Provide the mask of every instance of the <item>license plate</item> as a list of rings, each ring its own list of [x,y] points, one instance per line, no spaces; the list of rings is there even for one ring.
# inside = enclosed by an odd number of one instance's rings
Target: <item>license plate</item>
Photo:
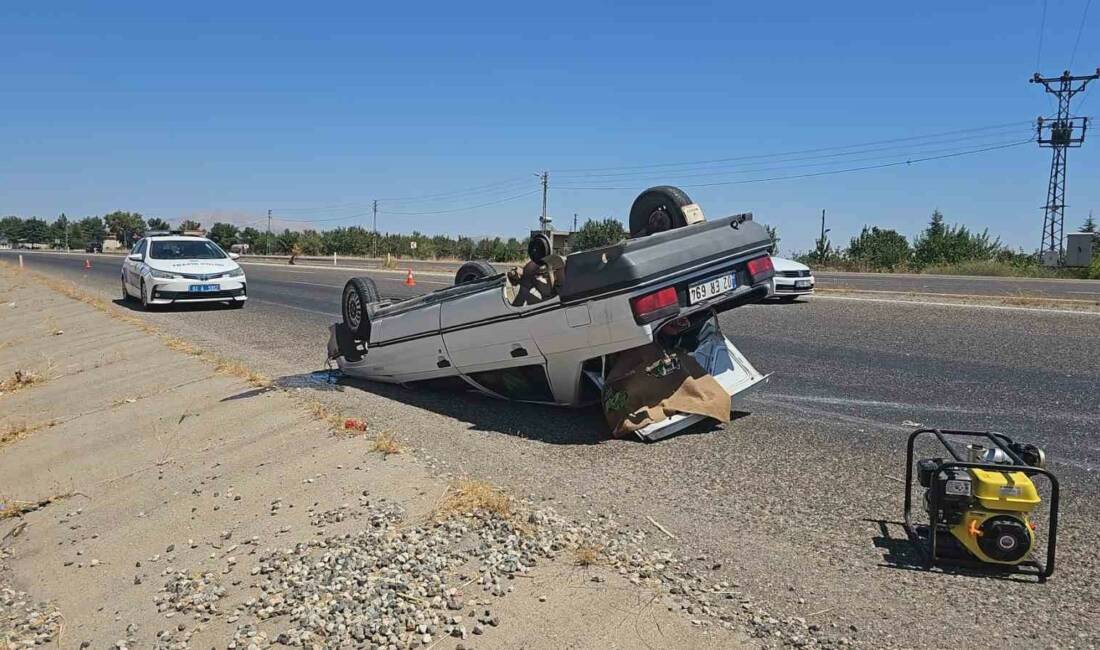
[[[795,288],[809,288],[811,285],[809,280],[800,280],[795,282]]]
[[[198,284],[194,285],[189,285],[189,292],[213,292],[219,290],[219,285],[213,284]]]
[[[731,273],[711,279],[701,283],[690,286],[688,292],[688,300],[689,304],[695,304],[730,291],[736,287],[735,275]]]

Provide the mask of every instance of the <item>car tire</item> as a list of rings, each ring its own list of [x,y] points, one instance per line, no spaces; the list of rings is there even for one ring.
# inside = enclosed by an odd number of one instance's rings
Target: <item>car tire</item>
[[[459,285],[478,280],[498,274],[492,265],[485,261],[476,260],[464,263],[457,271],[455,277],[454,284]]]
[[[229,307],[232,309],[240,309],[244,307],[246,301],[238,301],[234,300],[234,301],[229,302]]]
[[[133,299],[128,290],[125,283],[124,278],[122,281],[122,302],[126,303],[130,303]]]
[[[678,188],[671,186],[656,186],[643,191],[632,204],[629,215],[630,237],[636,238],[685,226],[687,222],[682,208],[693,203],[689,196]]]
[[[795,301],[799,296],[778,296],[778,301],[786,303],[791,303]]]
[[[346,283],[342,295],[341,305],[344,325],[360,340],[369,340],[370,330],[370,324],[367,309],[368,304],[378,302],[380,298],[375,282],[370,277],[353,277]]]
[[[152,311],[152,306],[148,300],[147,293],[145,287],[143,279],[140,285],[140,298],[143,310],[148,311]]]

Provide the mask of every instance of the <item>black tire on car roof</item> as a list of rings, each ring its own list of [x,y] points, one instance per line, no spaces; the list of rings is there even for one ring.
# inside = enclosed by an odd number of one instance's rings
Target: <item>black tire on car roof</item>
[[[454,284],[458,285],[496,275],[497,273],[494,267],[486,261],[475,260],[466,262],[457,270],[455,277]]]
[[[643,191],[632,204],[629,215],[630,234],[632,238],[644,236],[685,226],[687,222],[682,207],[694,203],[687,194],[678,188],[671,186],[656,186]]]
[[[370,332],[370,324],[367,309],[368,304],[377,302],[381,299],[375,283],[370,277],[352,277],[346,284],[343,290],[341,304],[344,325],[360,340],[369,340]]]

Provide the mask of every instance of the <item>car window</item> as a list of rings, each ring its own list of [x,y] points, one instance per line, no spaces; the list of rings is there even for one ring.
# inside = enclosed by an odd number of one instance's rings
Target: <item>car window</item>
[[[164,259],[168,260],[179,259],[222,259],[226,257],[225,253],[212,242],[201,240],[190,241],[186,240],[167,240],[165,241],[153,241],[150,250],[150,257],[154,259]]]
[[[144,256],[148,240],[142,239],[135,247],[133,251],[135,255],[138,254]]]

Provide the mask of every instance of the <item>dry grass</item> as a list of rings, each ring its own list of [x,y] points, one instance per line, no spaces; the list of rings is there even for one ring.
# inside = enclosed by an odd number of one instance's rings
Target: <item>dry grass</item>
[[[403,449],[397,442],[395,436],[389,432],[383,432],[376,437],[372,444],[371,451],[379,453],[386,456],[402,453]]]
[[[167,348],[174,351],[179,352],[193,356],[201,356],[204,352],[190,342],[175,336],[166,335],[161,338]]]
[[[0,394],[11,393],[32,386],[43,383],[47,380],[46,374],[17,369],[11,376],[0,382]]]
[[[212,355],[200,354],[201,357],[207,358],[215,363],[215,368],[218,373],[243,379],[247,381],[251,386],[262,388],[266,388],[272,386],[272,380],[264,375],[260,373],[253,371],[239,361],[235,360],[218,357]]]
[[[598,545],[588,542],[580,544],[574,551],[573,556],[573,561],[575,565],[583,567],[589,567],[601,563],[604,546]]]
[[[502,490],[484,481],[466,478],[457,481],[449,486],[443,495],[440,503],[433,514],[437,520],[445,520],[457,515],[472,514],[480,511],[494,515],[504,519],[511,519],[514,513],[512,499]]]
[[[52,421],[39,422],[32,424],[25,420],[15,422],[9,422],[0,427],[0,449],[17,441],[38,430],[47,427],[52,426],[56,423]]]
[[[35,501],[22,501],[13,499],[6,497],[0,497],[0,520],[4,520],[19,517],[47,506],[57,501],[63,500],[77,495],[87,497],[83,493],[77,492],[70,492],[51,496]]]
[[[332,411],[321,402],[317,400],[310,400],[305,403],[306,409],[314,419],[325,422],[334,429],[340,429],[343,424],[339,414]]]

